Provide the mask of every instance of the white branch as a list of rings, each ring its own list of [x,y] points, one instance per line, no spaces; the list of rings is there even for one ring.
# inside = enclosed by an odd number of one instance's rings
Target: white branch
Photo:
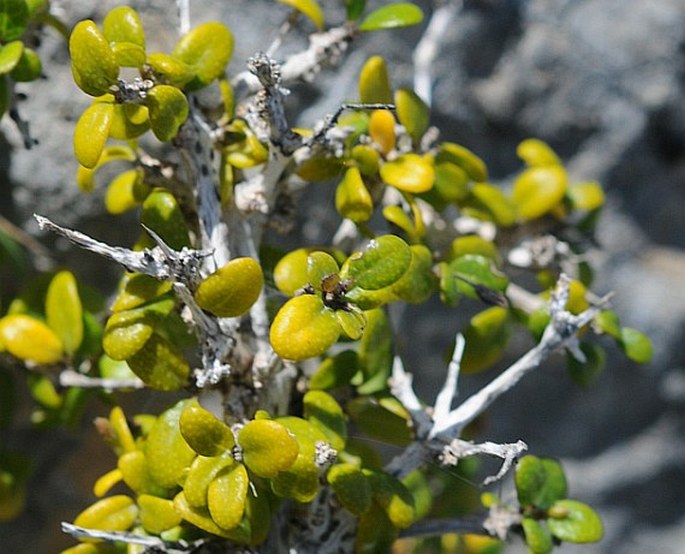
[[[455,346],[452,358],[448,366],[447,376],[444,384],[436,399],[433,418],[437,421],[447,418],[451,408],[453,400],[458,395],[458,381],[463,354],[465,346],[465,340],[462,334],[460,333],[456,335]]]
[[[165,552],[171,553],[178,552],[187,552],[195,550],[207,542],[207,539],[201,539],[197,541],[190,542],[182,540],[173,542],[165,541],[158,537],[142,535],[124,532],[90,529],[74,525],[66,522],[62,522],[61,527],[63,532],[72,536],[78,539],[98,539],[110,542],[120,542],[139,545],[155,549],[160,549]]]
[[[497,457],[503,460],[502,466],[496,475],[486,478],[483,483],[485,486],[491,484],[499,480],[509,471],[513,464],[528,448],[526,443],[520,440],[512,444],[500,444],[488,441],[479,444],[459,439],[453,439],[449,444],[444,447],[439,457],[440,461],[443,465],[456,465],[460,459],[476,455],[488,455]]]
[[[415,432],[417,437],[426,437],[432,427],[433,423],[429,415],[428,415],[413,389],[413,376],[409,373],[405,371],[403,364],[399,356],[395,356],[393,361],[392,372],[392,376],[390,382],[391,393],[395,396],[410,413],[415,427]]]
[[[61,386],[66,387],[95,388],[101,389],[108,392],[116,390],[127,389],[141,389],[145,387],[144,382],[137,378],[124,379],[108,378],[100,378],[84,375],[73,370],[65,370],[60,373],[59,378],[59,382]]]
[[[537,367],[552,353],[562,347],[574,349],[577,344],[576,333],[596,316],[608,299],[608,296],[601,300],[600,305],[594,306],[576,316],[564,310],[568,299],[570,279],[562,274],[550,304],[551,322],[547,327],[539,344],[526,353],[516,362],[491,382],[460,405],[441,421],[437,421],[430,434],[430,439],[441,435],[447,438],[459,436],[461,430],[482,413],[498,398],[513,387],[525,375]]]

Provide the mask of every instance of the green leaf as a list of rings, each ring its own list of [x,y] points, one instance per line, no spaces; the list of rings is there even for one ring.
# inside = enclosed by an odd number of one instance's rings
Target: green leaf
[[[628,358],[638,363],[647,363],[652,359],[653,353],[652,345],[650,339],[643,333],[636,329],[624,326],[621,330],[621,335],[619,344]]]
[[[120,6],[114,8],[108,13],[103,22],[103,36],[111,43],[131,43],[141,48],[144,53],[145,47],[145,34],[139,17],[136,11],[127,6]]]
[[[190,371],[189,365],[178,348],[160,335],[154,333],[132,357],[127,359],[128,365],[137,376],[151,388],[166,391],[176,390],[186,385]]]
[[[552,551],[554,546],[551,534],[547,528],[540,522],[530,517],[523,517],[522,524],[526,543],[531,554],[548,554]]]
[[[181,250],[184,246],[188,247],[191,245],[184,216],[173,194],[163,189],[157,189],[148,195],[144,202],[141,217],[141,223],[151,229],[161,237],[168,246],[175,250]]]
[[[419,7],[411,3],[396,3],[378,8],[365,17],[359,27],[360,31],[373,31],[377,30],[404,27],[419,24],[423,19],[423,13]]]
[[[372,493],[371,486],[368,479],[361,470],[352,464],[343,463],[332,466],[327,474],[327,480],[335,493],[338,500],[342,506],[355,515],[361,515],[370,508],[372,500]]]
[[[344,263],[340,273],[341,279],[351,279],[354,287],[372,291],[384,288],[396,282],[408,270],[412,256],[409,246],[399,237],[392,235],[383,235],[369,242],[364,249],[353,254]]]
[[[112,51],[113,51],[118,64],[122,67],[142,68],[146,60],[145,50],[141,47],[133,43],[127,42],[117,42],[112,44]]]
[[[145,99],[145,103],[149,110],[151,127],[156,137],[163,142],[169,141],[176,136],[180,127],[185,121],[189,112],[189,108],[187,98],[178,88],[167,85],[157,85],[148,92]]]
[[[344,449],[347,436],[347,432],[345,420],[345,416],[338,402],[329,394],[323,391],[310,390],[305,395],[303,399],[303,417],[323,432],[331,446],[340,452]]]
[[[398,446],[406,446],[412,441],[412,435],[410,429],[410,418],[408,414],[402,412],[403,408],[393,399],[384,399],[382,403],[377,399],[369,396],[360,396],[349,401],[346,406],[346,411],[355,427],[372,438]]]
[[[12,71],[20,61],[24,48],[23,42],[17,40],[4,45],[0,46],[0,75],[6,74]]]
[[[409,268],[401,278],[395,283],[391,287],[393,294],[402,300],[409,303],[418,304],[427,300],[435,290],[436,286],[436,277],[432,271],[433,265],[433,261],[432,254],[429,248],[421,244],[410,245],[412,255],[412,259]]]
[[[583,342],[580,345],[581,350],[586,357],[586,361],[582,363],[576,359],[572,354],[567,353],[567,365],[569,373],[574,382],[582,387],[589,387],[603,371],[606,364],[606,355],[604,349],[600,346],[596,344]]]
[[[226,66],[230,60],[233,52],[234,40],[231,32],[224,24],[217,22],[209,22],[197,26],[180,39],[171,55],[195,69],[196,78],[186,85],[188,90],[195,90],[206,86],[216,79],[222,76]]]
[[[594,323],[599,331],[607,334],[616,339],[621,339],[621,329],[619,317],[614,311],[608,310],[604,310],[595,315]]]
[[[418,95],[413,90],[407,89],[400,89],[395,92],[394,98],[398,120],[405,128],[415,144],[418,144],[429,126],[430,112],[428,107]]]
[[[155,73],[161,77],[162,81],[175,86],[183,87],[195,77],[195,73],[192,67],[182,61],[164,53],[152,53],[147,56],[146,63],[153,69]]]
[[[288,5],[304,14],[306,16],[315,24],[318,30],[322,30],[324,23],[324,14],[319,3],[314,0],[276,0],[279,2]]]
[[[83,341],[84,333],[83,310],[75,277],[70,271],[61,271],[53,277],[47,291],[45,306],[46,318],[49,326],[61,340],[64,351],[68,354],[72,354],[77,351]]]
[[[257,261],[250,257],[238,257],[229,261],[202,281],[195,292],[194,297],[200,307],[220,317],[236,317],[246,313],[257,300],[263,289],[264,280],[261,267]]]
[[[532,506],[545,510],[557,501],[564,498],[567,493],[567,482],[561,465],[556,460],[549,458],[542,458],[531,455],[527,455],[520,459],[516,468],[515,483],[519,502],[523,507]]]
[[[378,56],[371,56],[364,65],[360,73],[359,80],[359,94],[361,103],[390,103],[392,99],[391,87],[386,64],[382,57]]]
[[[413,497],[409,491],[401,481],[390,475],[383,472],[379,472],[368,470],[364,471],[371,485],[373,498],[380,505],[396,528],[402,529],[406,528],[413,523],[415,518],[414,501]]]
[[[27,4],[25,0],[0,0],[0,42],[9,42],[19,38],[25,32],[29,17],[29,12]]]
[[[362,310],[356,306],[353,305],[349,305],[342,309],[335,310],[335,315],[344,333],[352,340],[357,340],[362,337],[366,324],[366,319]]]
[[[466,254],[457,258],[450,263],[450,268],[456,277],[462,277],[457,282],[457,286],[461,292],[474,299],[479,299],[480,295],[474,286],[480,285],[496,291],[502,292],[506,290],[508,283],[506,275],[498,274],[494,272],[493,264],[491,259],[481,255],[475,254]]]
[[[431,162],[424,157],[413,153],[408,153],[402,155],[380,166],[380,174],[383,181],[389,185],[394,187],[402,191],[416,194],[428,191],[432,188],[435,180],[435,171]]]
[[[453,260],[462,256],[469,255],[475,255],[482,256],[497,261],[500,255],[494,243],[483,238],[478,235],[463,235],[454,239],[446,256],[447,260]]]
[[[10,93],[10,87],[7,79],[5,75],[0,75],[0,116],[1,118],[9,108],[11,100]]]
[[[309,383],[310,390],[330,390],[347,385],[361,368],[359,356],[356,351],[350,350],[346,350],[337,354],[333,357],[325,359],[312,376]]]
[[[81,166],[91,169],[97,165],[103,152],[113,120],[114,106],[109,103],[94,103],[85,110],[79,119],[74,130],[73,146],[76,157]]]
[[[24,47],[21,57],[17,64],[11,72],[12,79],[17,82],[27,82],[36,80],[40,77],[42,70],[42,63],[37,53],[32,49]]]
[[[488,177],[488,172],[485,164],[482,159],[466,148],[458,144],[449,142],[445,142],[440,144],[436,159],[436,163],[450,162],[460,167],[467,173],[471,180],[479,183],[487,181]]]
[[[487,309],[474,316],[464,333],[466,343],[461,368],[463,373],[472,373],[480,371],[489,367],[497,361],[503,354],[511,334],[511,327],[508,316],[508,311],[504,308],[496,306]]]
[[[525,220],[537,219],[547,213],[559,204],[567,191],[568,181],[566,171],[562,166],[555,165],[553,166],[540,166],[527,169],[518,176],[513,185],[512,197],[521,218]]]
[[[355,21],[360,17],[364,10],[366,6],[366,0],[344,0],[346,8],[346,15],[347,21]]]
[[[515,206],[509,198],[497,187],[493,185],[485,183],[477,183],[472,186],[469,196],[461,203],[462,211],[467,215],[487,221],[492,221],[500,226],[507,227],[513,225],[516,221],[516,210]]]
[[[99,96],[108,92],[110,87],[118,82],[119,68],[115,55],[108,41],[102,34],[93,21],[86,20],[78,23],[74,28],[69,39],[69,47],[72,71],[76,84],[86,93],[93,96]]]
[[[470,180],[469,176],[463,168],[451,162],[445,161],[435,165],[435,178],[434,189],[442,200],[449,203],[462,201],[467,198],[469,191],[468,185]]]
[[[337,211],[343,216],[359,224],[367,221],[371,216],[373,212],[373,203],[368,190],[361,177],[360,171],[355,167],[351,167],[346,171],[345,175],[336,190],[335,202]]]
[[[366,312],[367,326],[361,341],[359,352],[360,362],[363,374],[363,383],[357,387],[360,394],[372,394],[380,391],[387,390],[389,377],[392,369],[393,357],[393,335],[389,320],[383,309],[375,309]]]
[[[550,509],[547,524],[552,534],[560,540],[576,543],[586,543],[597,542],[603,537],[603,526],[600,518],[592,508],[584,503],[568,499],[564,499],[556,502]]]
[[[307,281],[317,290],[322,290],[325,288],[326,292],[332,292],[331,286],[337,284],[338,280],[336,278],[339,268],[337,261],[329,253],[322,251],[312,251],[307,257]],[[331,280],[331,285],[327,283]]]

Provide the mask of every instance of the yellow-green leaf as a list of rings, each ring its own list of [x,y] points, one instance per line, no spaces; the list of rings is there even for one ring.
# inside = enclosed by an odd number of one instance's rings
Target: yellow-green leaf
[[[275,352],[283,358],[293,360],[302,360],[323,354],[332,345],[338,340],[341,329],[333,310],[325,306],[320,296],[305,294],[290,299],[279,311],[273,321],[270,332],[270,341]]]
[[[130,497],[123,495],[118,495],[102,499],[95,503],[85,510],[80,513],[74,520],[75,525],[87,528],[111,531],[124,531],[129,529],[134,523],[138,515],[138,508],[134,502]]]
[[[131,357],[127,359],[128,365],[137,376],[151,388],[168,391],[179,389],[187,384],[190,368],[181,351],[169,341],[154,332],[144,345]]]
[[[419,24],[423,19],[423,13],[419,7],[411,3],[394,3],[377,9],[365,17],[359,27],[360,31],[371,31],[404,27]]]
[[[463,373],[473,373],[489,367],[501,357],[506,347],[511,331],[508,319],[508,309],[496,306],[486,309],[473,317],[464,334],[466,344],[461,366]]]
[[[120,6],[112,9],[106,16],[103,22],[103,36],[111,43],[131,43],[145,50],[145,34],[139,16],[135,10],[127,6]]]
[[[239,526],[245,512],[247,496],[250,483],[244,464],[234,464],[221,470],[210,484],[208,490],[208,509],[213,520],[223,529],[229,530]]]
[[[195,293],[194,297],[200,307],[220,317],[238,317],[250,309],[261,293],[264,282],[263,273],[260,265],[255,259],[248,257],[232,259],[202,281]]]
[[[23,41],[16,40],[4,45],[0,46],[0,75],[6,74],[12,71],[16,67],[20,60],[24,49]]]
[[[107,92],[111,86],[117,83],[119,70],[115,55],[107,40],[92,20],[85,20],[78,23],[74,28],[69,39],[69,47],[72,63],[72,71],[76,84],[86,93],[93,96],[98,96]]]
[[[179,420],[180,431],[187,443],[194,451],[203,456],[217,456],[231,449],[234,445],[234,439],[233,434],[227,425],[218,419],[210,412],[198,405],[191,404],[184,409]]]
[[[146,63],[153,69],[155,73],[161,77],[161,82],[179,87],[183,87],[195,77],[195,73],[192,67],[180,60],[167,54],[161,53],[152,53],[147,56]]]
[[[234,40],[231,32],[224,24],[217,22],[208,22],[197,26],[181,38],[173,50],[172,55],[194,69],[196,78],[187,85],[188,90],[194,90],[206,86],[222,75],[233,53]]]
[[[168,85],[158,85],[148,91],[145,102],[149,110],[150,122],[153,132],[158,139],[163,142],[169,141],[175,137],[180,127],[187,118],[189,111],[188,102],[186,96],[178,88]]]
[[[187,472],[183,485],[185,496],[189,505],[195,508],[207,507],[207,496],[210,484],[219,471],[233,464],[234,461],[230,452],[224,452],[222,455],[209,457],[201,456],[197,456],[192,462]]]
[[[105,207],[110,214],[119,215],[137,207],[144,199],[149,189],[143,182],[143,173],[142,169],[132,169],[124,172],[115,177],[109,184],[105,197]]]
[[[436,158],[436,163],[448,161],[453,163],[462,168],[474,182],[483,182],[488,180],[488,172],[485,164],[482,159],[466,148],[455,143],[447,142],[441,143]]]
[[[21,57],[12,71],[10,75],[15,82],[26,82],[35,80],[40,77],[42,70],[42,63],[37,53],[32,49],[24,47]]]
[[[63,356],[63,348],[59,337],[46,325],[37,319],[21,314],[11,314],[0,319],[0,344],[11,354],[20,359],[40,364],[52,364],[61,360]]]
[[[81,300],[79,296],[76,279],[70,271],[61,271],[55,275],[51,281],[47,291],[45,306],[46,317],[48,326],[57,334],[64,350],[67,354],[72,354],[77,351],[83,340],[84,334],[83,311]]]
[[[288,5],[299,11],[309,18],[316,26],[320,31],[323,27],[324,23],[324,14],[319,3],[314,0],[276,0],[282,3]]]
[[[589,181],[585,182],[575,183],[569,186],[567,192],[572,204],[572,207],[577,210],[583,210],[590,211],[598,209],[604,205],[605,198],[603,190],[599,182]]]
[[[385,156],[395,148],[396,139],[395,128],[396,123],[394,115],[388,110],[374,110],[369,119],[369,135]]]
[[[390,82],[387,68],[385,62],[381,56],[373,56],[367,60],[361,71],[359,79],[359,89],[360,101],[363,103],[390,103],[392,100],[392,95]]]
[[[400,89],[395,92],[394,98],[398,120],[405,128],[415,144],[419,143],[422,137],[428,128],[430,115],[429,108],[417,94],[413,90],[407,89]]]
[[[112,125],[114,110],[114,105],[109,103],[98,103],[93,104],[84,111],[77,123],[74,132],[74,150],[76,158],[81,165],[91,169],[95,167],[100,159]]]
[[[140,511],[140,522],[144,529],[149,533],[157,535],[180,524],[182,520],[180,514],[176,511],[172,500],[161,498],[155,496],[144,494],[138,497],[137,501]]]
[[[404,192],[416,194],[430,190],[433,186],[435,179],[435,172],[432,163],[425,158],[417,154],[411,153],[407,153],[402,155],[395,159],[380,166],[380,174],[383,181],[389,185],[394,187]]]
[[[276,421],[264,419],[249,421],[243,428],[238,436],[238,443],[242,449],[244,463],[256,476],[267,478],[272,478],[280,472],[289,469],[296,460],[299,453],[299,446],[294,437],[290,435],[286,427]]]
[[[513,185],[512,198],[516,205],[519,216],[525,220],[535,219],[547,213],[559,204],[565,195],[568,184],[566,170],[561,166],[554,165],[550,166],[537,166],[526,170],[518,176]]]
[[[620,345],[623,350],[630,359],[638,363],[647,363],[652,359],[653,353],[652,345],[650,339],[643,333],[636,329],[628,327],[621,328]]]
[[[340,214],[356,223],[362,223],[368,220],[371,216],[373,212],[373,203],[370,194],[363,181],[359,170],[355,167],[351,167],[346,172],[344,177],[337,187],[335,201],[337,210]]]
[[[561,161],[549,145],[538,139],[526,139],[519,144],[517,148],[517,154],[529,167],[543,167],[547,166],[560,165]]]

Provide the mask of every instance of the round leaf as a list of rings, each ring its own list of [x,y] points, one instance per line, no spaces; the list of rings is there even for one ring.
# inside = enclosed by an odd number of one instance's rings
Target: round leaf
[[[513,200],[516,205],[520,217],[526,220],[535,219],[547,213],[559,204],[565,195],[567,188],[567,174],[563,167],[556,165],[552,166],[533,167],[524,171],[515,181],[513,187]]]
[[[415,144],[419,143],[422,137],[428,128],[430,115],[429,108],[423,101],[414,91],[407,89],[400,89],[395,92],[394,98],[398,120],[405,128]]]
[[[327,480],[335,493],[341,505],[355,515],[359,515],[365,512],[371,507],[372,495],[371,486],[368,479],[360,469],[350,464],[336,464],[327,472]]]
[[[476,183],[471,188],[471,193],[464,201],[461,205],[463,213],[487,221],[492,221],[501,226],[505,227],[513,225],[516,221],[516,208],[512,202],[498,187],[485,183]]]
[[[291,467],[297,458],[299,451],[298,442],[289,433],[285,426],[275,421],[263,419],[250,421],[243,427],[238,436],[238,443],[242,449],[244,463],[255,475],[266,478],[271,478]]]
[[[117,215],[124,213],[138,206],[145,197],[146,192],[149,190],[142,181],[143,173],[142,169],[132,169],[124,172],[115,177],[109,184],[105,197],[105,207],[110,214]]]
[[[321,298],[314,295],[306,294],[291,299],[280,309],[273,321],[270,332],[270,340],[275,352],[283,358],[293,360],[302,360],[323,354],[333,344],[337,341],[341,331],[341,327],[336,318],[334,311],[325,306]]]
[[[361,71],[359,79],[359,89],[360,101],[363,103],[390,103],[392,100],[392,93],[387,68],[385,62],[381,56],[371,56],[364,65]]]
[[[144,202],[141,217],[141,223],[151,229],[161,237],[169,247],[175,250],[180,250],[185,246],[190,246],[187,226],[182,212],[173,194],[165,190],[157,189],[148,195]]]
[[[344,279],[352,279],[353,286],[368,290],[376,290],[384,288],[396,282],[406,272],[410,265],[412,256],[409,246],[400,238],[394,235],[384,235],[370,241],[364,249],[351,255],[343,265],[340,275]]]
[[[37,53],[32,49],[24,47],[21,57],[17,64],[11,72],[12,79],[16,82],[26,82],[35,80],[40,77],[42,70],[42,63]]]
[[[109,88],[117,83],[119,70],[115,55],[108,41],[102,34],[93,21],[85,20],[78,23],[74,28],[69,39],[69,47],[72,63],[72,71],[76,84],[86,93],[93,96],[99,96],[108,92]]]
[[[190,399],[180,401],[172,407],[163,412],[157,419],[147,435],[144,447],[144,452],[150,475],[158,484],[166,488],[173,488],[177,486],[196,454],[188,445],[180,432],[179,421],[183,411],[187,406],[197,402]]]
[[[145,343],[132,357],[127,358],[127,363],[135,374],[151,388],[168,391],[178,389],[186,385],[190,371],[189,365],[178,348],[160,335],[153,334]]]
[[[331,390],[348,384],[360,368],[359,355],[354,351],[348,350],[339,353],[334,357],[324,360],[311,378],[309,384],[310,389],[317,390],[315,389]]]
[[[84,334],[83,309],[78,292],[77,282],[73,274],[68,271],[61,271],[55,275],[51,281],[47,291],[45,306],[46,317],[48,325],[59,337],[64,350],[68,354],[72,354],[77,351],[83,340]]]
[[[211,517],[221,528],[229,530],[237,527],[243,518],[246,506],[246,501],[250,484],[248,475],[244,465],[240,464],[234,464],[221,470],[210,484],[208,491],[208,506]]]
[[[26,29],[30,15],[27,4],[25,0],[4,0],[0,6],[0,42],[8,42],[20,38]]]
[[[540,167],[560,165],[561,161],[553,150],[545,143],[538,139],[528,139],[521,142],[517,148],[517,154],[529,167]]]
[[[323,391],[308,391],[303,398],[303,414],[306,419],[313,424],[325,434],[328,441],[333,448],[339,451],[344,448],[347,434],[345,419],[342,409],[336,400],[329,394]]]
[[[74,521],[75,525],[92,529],[96,529],[110,531],[124,531],[129,529],[134,523],[138,515],[138,508],[134,502],[130,497],[123,495],[117,495],[100,500],[79,514]]]
[[[412,257],[410,265],[404,275],[395,283],[391,287],[393,292],[398,298],[407,302],[416,304],[421,303],[428,299],[435,289],[436,285],[436,278],[432,271],[433,261],[431,252],[426,246],[419,244],[410,246]]]
[[[590,506],[574,500],[564,499],[556,502],[549,510],[550,517],[547,521],[547,525],[554,536],[561,540],[576,543],[587,543],[599,541],[603,535],[603,525],[598,515]]]
[[[386,155],[395,148],[396,137],[395,130],[396,121],[394,115],[388,110],[375,110],[371,115],[369,121],[369,134],[373,141],[379,148],[381,152]]]
[[[416,194],[428,191],[432,188],[435,180],[435,171],[433,165],[425,158],[417,154],[409,153],[404,154],[393,160],[384,164],[380,168],[380,174],[383,181],[389,185],[394,187],[402,191]]]
[[[222,75],[232,55],[234,43],[233,35],[226,26],[218,22],[209,22],[197,26],[181,38],[174,49],[172,55],[189,66],[193,67],[196,77],[187,85],[187,89],[194,90],[206,86]]]
[[[0,319],[0,344],[12,355],[20,359],[40,364],[52,364],[61,360],[63,356],[63,348],[59,337],[46,325],[40,321],[29,316],[21,314],[11,314]]]
[[[264,282],[263,273],[260,265],[255,259],[248,257],[232,259],[202,281],[195,292],[195,299],[200,307],[220,317],[236,317],[245,313],[256,301],[261,293]]]
[[[158,85],[149,90],[144,101],[149,110],[151,128],[156,137],[162,142],[169,141],[175,137],[180,127],[184,122],[188,116],[189,110],[187,98],[178,88],[167,85]]]
[[[103,35],[110,43],[114,42],[131,43],[145,50],[145,34],[137,12],[128,6],[120,6],[112,9],[106,16],[103,22]]]
[[[18,64],[22,56],[24,50],[24,46],[22,41],[17,40],[4,45],[0,46],[0,75],[6,74],[12,71]]]
[[[489,367],[500,359],[506,348],[511,332],[508,316],[508,311],[504,308],[495,306],[481,312],[472,318],[464,334],[466,344],[461,366],[462,372],[467,373],[474,373]]]
[[[79,163],[84,167],[91,169],[95,167],[100,159],[107,140],[113,119],[114,105],[110,103],[98,103],[93,104],[84,111],[76,124],[73,142],[75,155]]]
[[[605,199],[604,192],[601,186],[598,182],[582,182],[580,183],[575,183],[569,186],[567,193],[572,203],[573,209],[590,211],[595,210],[603,206]]]
[[[647,363],[652,359],[653,353],[652,345],[650,339],[643,333],[636,329],[628,327],[621,328],[620,346],[628,357],[632,360],[638,363]]]
[[[530,517],[523,517],[522,524],[526,543],[531,554],[548,554],[552,551],[554,546],[551,534],[547,528],[540,522]]]
[[[183,486],[185,496],[188,503],[191,507],[200,508],[207,506],[207,496],[210,484],[221,470],[232,465],[234,462],[230,452],[224,452],[222,455],[209,457],[199,456],[194,459],[187,472]]]
[[[337,210],[340,214],[356,223],[362,223],[368,220],[371,216],[373,212],[373,203],[370,195],[361,177],[360,171],[356,167],[352,167],[347,170],[343,179],[337,187],[335,201]]]
[[[483,160],[466,148],[455,143],[445,142],[440,145],[436,159],[436,163],[450,162],[462,168],[468,175],[470,179],[476,182],[485,182],[488,178],[488,173],[487,168]]]
[[[192,67],[178,59],[166,54],[160,53],[152,53],[147,56],[146,62],[154,71],[158,75],[162,78],[162,81],[175,86],[182,87],[194,78],[195,74]]]
[[[360,31],[371,31],[409,26],[419,24],[423,19],[423,13],[419,7],[411,3],[396,3],[378,8],[366,16],[359,27]]]
[[[516,488],[519,501],[522,506],[532,506],[542,509],[547,509],[558,500],[563,499],[567,493],[567,484],[563,469],[557,461],[550,458],[541,458],[530,455],[522,457],[516,468],[515,479]]]
[[[140,521],[142,526],[148,533],[155,534],[159,534],[180,524],[182,520],[181,516],[177,513],[174,507],[173,501],[150,495],[144,494],[138,496],[137,503],[140,510]]]
[[[187,406],[182,412],[179,422],[181,434],[188,444],[194,451],[203,456],[217,456],[232,448],[234,444],[233,434],[226,424],[219,420],[211,413],[200,406],[195,404]]]

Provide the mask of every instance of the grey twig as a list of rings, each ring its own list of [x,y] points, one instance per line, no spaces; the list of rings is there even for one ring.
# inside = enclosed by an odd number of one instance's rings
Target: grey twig
[[[137,378],[126,379],[100,378],[84,375],[71,369],[60,372],[59,379],[60,385],[64,387],[96,388],[106,391],[110,391],[126,389],[141,389],[145,387],[144,382]]]

